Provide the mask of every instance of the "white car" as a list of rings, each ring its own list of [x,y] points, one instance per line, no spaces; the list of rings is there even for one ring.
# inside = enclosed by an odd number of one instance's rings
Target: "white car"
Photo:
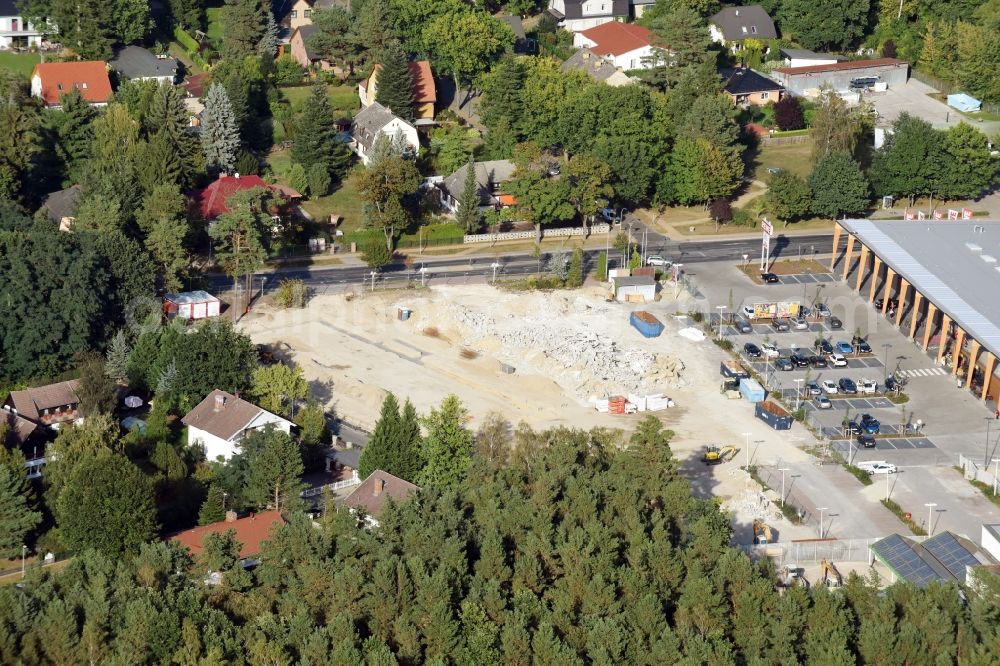
[[[838,393],[839,391],[837,383],[832,380],[823,380],[821,386],[824,392],[829,395],[833,395]]]
[[[790,322],[795,330],[804,330],[808,329],[808,324],[804,317],[800,317],[791,318]]]
[[[892,474],[896,473],[897,469],[896,465],[882,461],[859,462],[857,466],[864,471],[872,475],[879,474]]]
[[[772,343],[765,343],[761,345],[764,356],[770,358],[776,358],[781,355],[777,347],[777,346]]]
[[[829,364],[833,367],[846,367],[848,364],[846,358],[842,355],[837,353],[833,353],[828,356]]]
[[[755,308],[751,305],[744,305],[742,309],[742,313],[745,318],[751,320],[755,318]]]
[[[652,255],[647,257],[646,263],[650,266],[654,266],[669,267],[671,264],[671,262],[658,255]]]
[[[878,384],[875,381],[867,378],[862,378],[858,384],[858,389],[860,393],[865,394],[873,394],[877,393]]]

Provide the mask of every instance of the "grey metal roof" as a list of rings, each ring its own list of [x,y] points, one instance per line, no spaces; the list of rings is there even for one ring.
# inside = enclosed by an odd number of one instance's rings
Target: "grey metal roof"
[[[479,191],[480,205],[486,205],[490,203],[494,185],[500,185],[510,180],[516,168],[515,164],[508,160],[494,160],[496,161],[474,162],[475,176]],[[467,163],[443,180],[442,185],[450,195],[456,200],[460,198],[463,191],[468,170]]]
[[[580,70],[585,72],[592,78],[598,81],[605,81],[619,71],[617,67],[604,59],[587,48],[581,48],[576,52],[560,66],[561,71],[566,72],[573,70]]]
[[[1000,221],[952,221],[940,220],[906,221],[844,220],[839,223],[859,239],[897,273],[960,326],[966,333],[995,355],[1000,355],[1000,227]]]
[[[82,189],[80,185],[74,185],[68,188],[48,194],[44,200],[43,205],[50,220],[55,224],[59,224],[63,218],[72,217],[75,213],[77,201],[82,193]]]
[[[109,64],[118,72],[130,79],[161,77],[175,77],[177,72],[177,61],[171,57],[159,58],[145,48],[132,45],[121,49]]]
[[[780,48],[780,53],[789,59],[812,60],[833,60],[842,61],[847,59],[842,56],[828,53],[818,53],[807,49],[791,48],[784,48]]]
[[[316,32],[316,27],[311,24],[297,27],[294,31],[299,34],[302,41],[306,57],[311,61],[315,61],[320,59],[319,57],[311,47],[310,43],[311,43],[310,37]],[[294,38],[294,34],[293,32],[292,38]]]
[[[742,7],[727,7],[715,14],[711,19],[711,24],[716,25],[721,31],[725,40],[738,41],[749,38],[764,39],[773,39],[778,37],[773,21],[766,11],[759,4]]]
[[[638,286],[655,286],[656,282],[654,278],[642,276],[636,277],[618,277],[613,279],[616,289],[621,287]]]

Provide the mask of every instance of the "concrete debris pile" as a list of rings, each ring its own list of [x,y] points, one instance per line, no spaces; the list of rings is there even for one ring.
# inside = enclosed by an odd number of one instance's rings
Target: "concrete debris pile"
[[[757,519],[766,522],[778,522],[781,518],[781,513],[769,499],[762,492],[747,490],[742,493],[723,503],[723,508],[739,516],[743,519]]]

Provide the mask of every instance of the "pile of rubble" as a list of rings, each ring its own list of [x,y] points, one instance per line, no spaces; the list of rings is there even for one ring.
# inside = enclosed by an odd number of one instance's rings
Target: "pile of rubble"
[[[723,508],[739,516],[743,519],[757,519],[774,524],[782,518],[780,512],[764,493],[752,490],[747,490],[724,503]]]

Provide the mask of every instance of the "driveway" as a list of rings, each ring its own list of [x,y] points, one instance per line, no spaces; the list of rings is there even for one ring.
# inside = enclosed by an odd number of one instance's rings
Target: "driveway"
[[[865,100],[873,105],[879,114],[877,125],[881,127],[888,127],[904,112],[927,121],[936,128],[948,128],[956,125],[963,120],[975,126],[989,136],[995,135],[1000,128],[1000,123],[972,121],[942,102],[932,98],[930,94],[939,91],[915,79],[911,78],[905,85],[891,88],[883,93],[870,92],[864,95]]]

